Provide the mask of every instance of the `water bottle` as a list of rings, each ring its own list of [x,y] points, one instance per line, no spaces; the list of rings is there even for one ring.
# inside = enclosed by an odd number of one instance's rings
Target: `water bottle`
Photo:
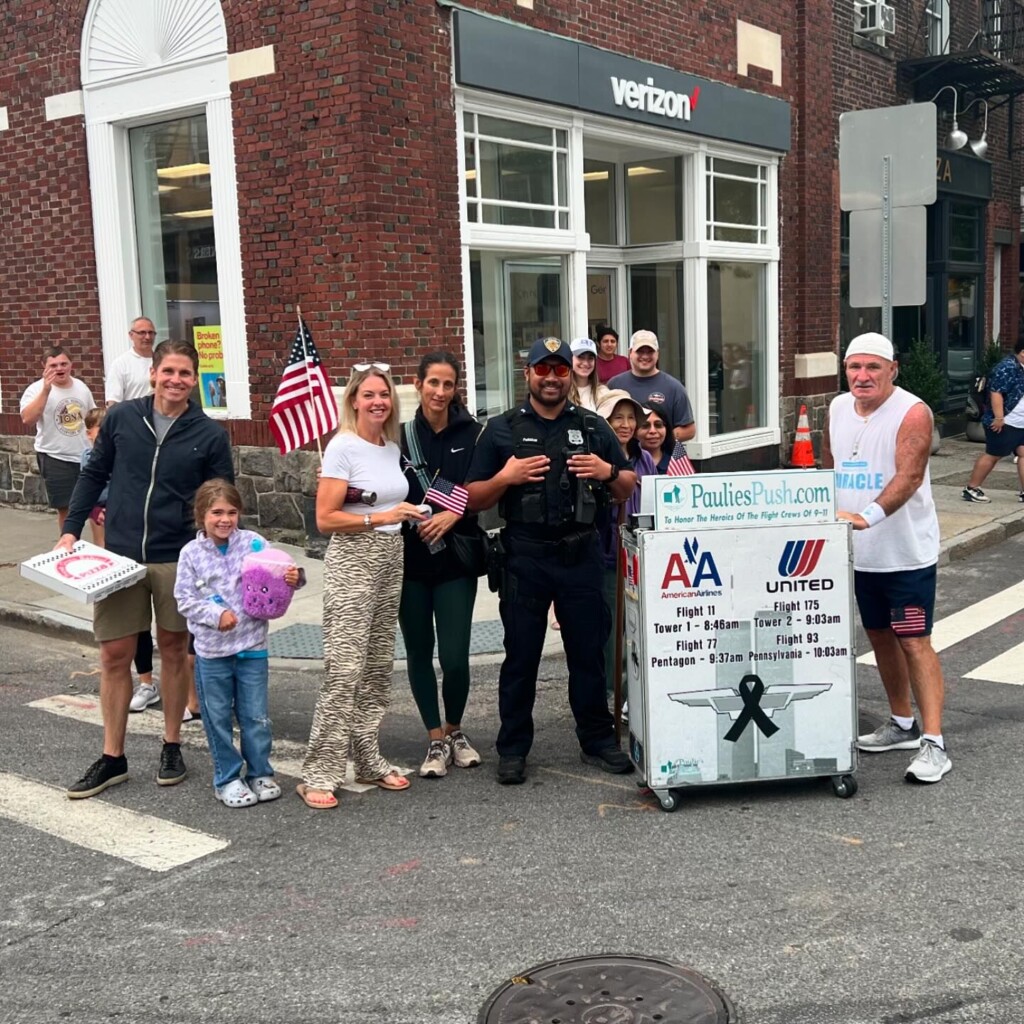
[[[430,554],[434,555],[444,550],[447,547],[442,537],[426,545]],[[424,514],[425,518],[421,523],[429,521],[432,518],[433,512],[432,506],[425,504],[417,506],[418,510]]]

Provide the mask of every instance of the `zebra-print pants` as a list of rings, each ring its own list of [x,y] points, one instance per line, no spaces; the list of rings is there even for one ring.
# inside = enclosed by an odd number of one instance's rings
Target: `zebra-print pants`
[[[325,661],[323,681],[315,708],[302,779],[311,788],[332,790],[344,781],[350,751],[358,778],[373,779],[383,777],[393,770],[379,750],[379,728],[390,701],[397,617],[402,584],[403,542],[400,533],[333,534],[325,556],[323,623]]]

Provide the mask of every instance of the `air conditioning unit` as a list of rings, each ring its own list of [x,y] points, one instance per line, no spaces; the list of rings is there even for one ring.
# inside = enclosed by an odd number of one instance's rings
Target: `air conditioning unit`
[[[895,8],[882,0],[862,0],[858,5],[858,23],[855,30],[857,34],[868,36],[889,36],[894,34],[896,29]]]

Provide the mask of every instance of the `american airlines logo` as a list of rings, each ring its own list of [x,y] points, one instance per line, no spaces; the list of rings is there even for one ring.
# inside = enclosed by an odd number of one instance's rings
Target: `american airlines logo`
[[[647,78],[645,83],[611,76],[610,80],[615,105],[679,120],[690,121],[691,113],[696,108],[700,90],[699,86],[693,89],[692,96],[655,86],[653,77]]]

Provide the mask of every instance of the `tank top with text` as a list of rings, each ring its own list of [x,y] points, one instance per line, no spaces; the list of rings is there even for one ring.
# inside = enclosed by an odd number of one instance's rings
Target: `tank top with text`
[[[890,397],[866,419],[856,413],[852,393],[841,394],[832,401],[829,412],[829,435],[836,476],[837,510],[858,513],[878,497],[895,474],[895,455],[897,434],[906,414],[921,400],[897,386]],[[901,508],[874,527],[853,533],[854,566],[859,571],[882,572],[925,568],[937,563],[939,549],[939,526],[932,495],[929,472],[927,466],[922,484]]]

